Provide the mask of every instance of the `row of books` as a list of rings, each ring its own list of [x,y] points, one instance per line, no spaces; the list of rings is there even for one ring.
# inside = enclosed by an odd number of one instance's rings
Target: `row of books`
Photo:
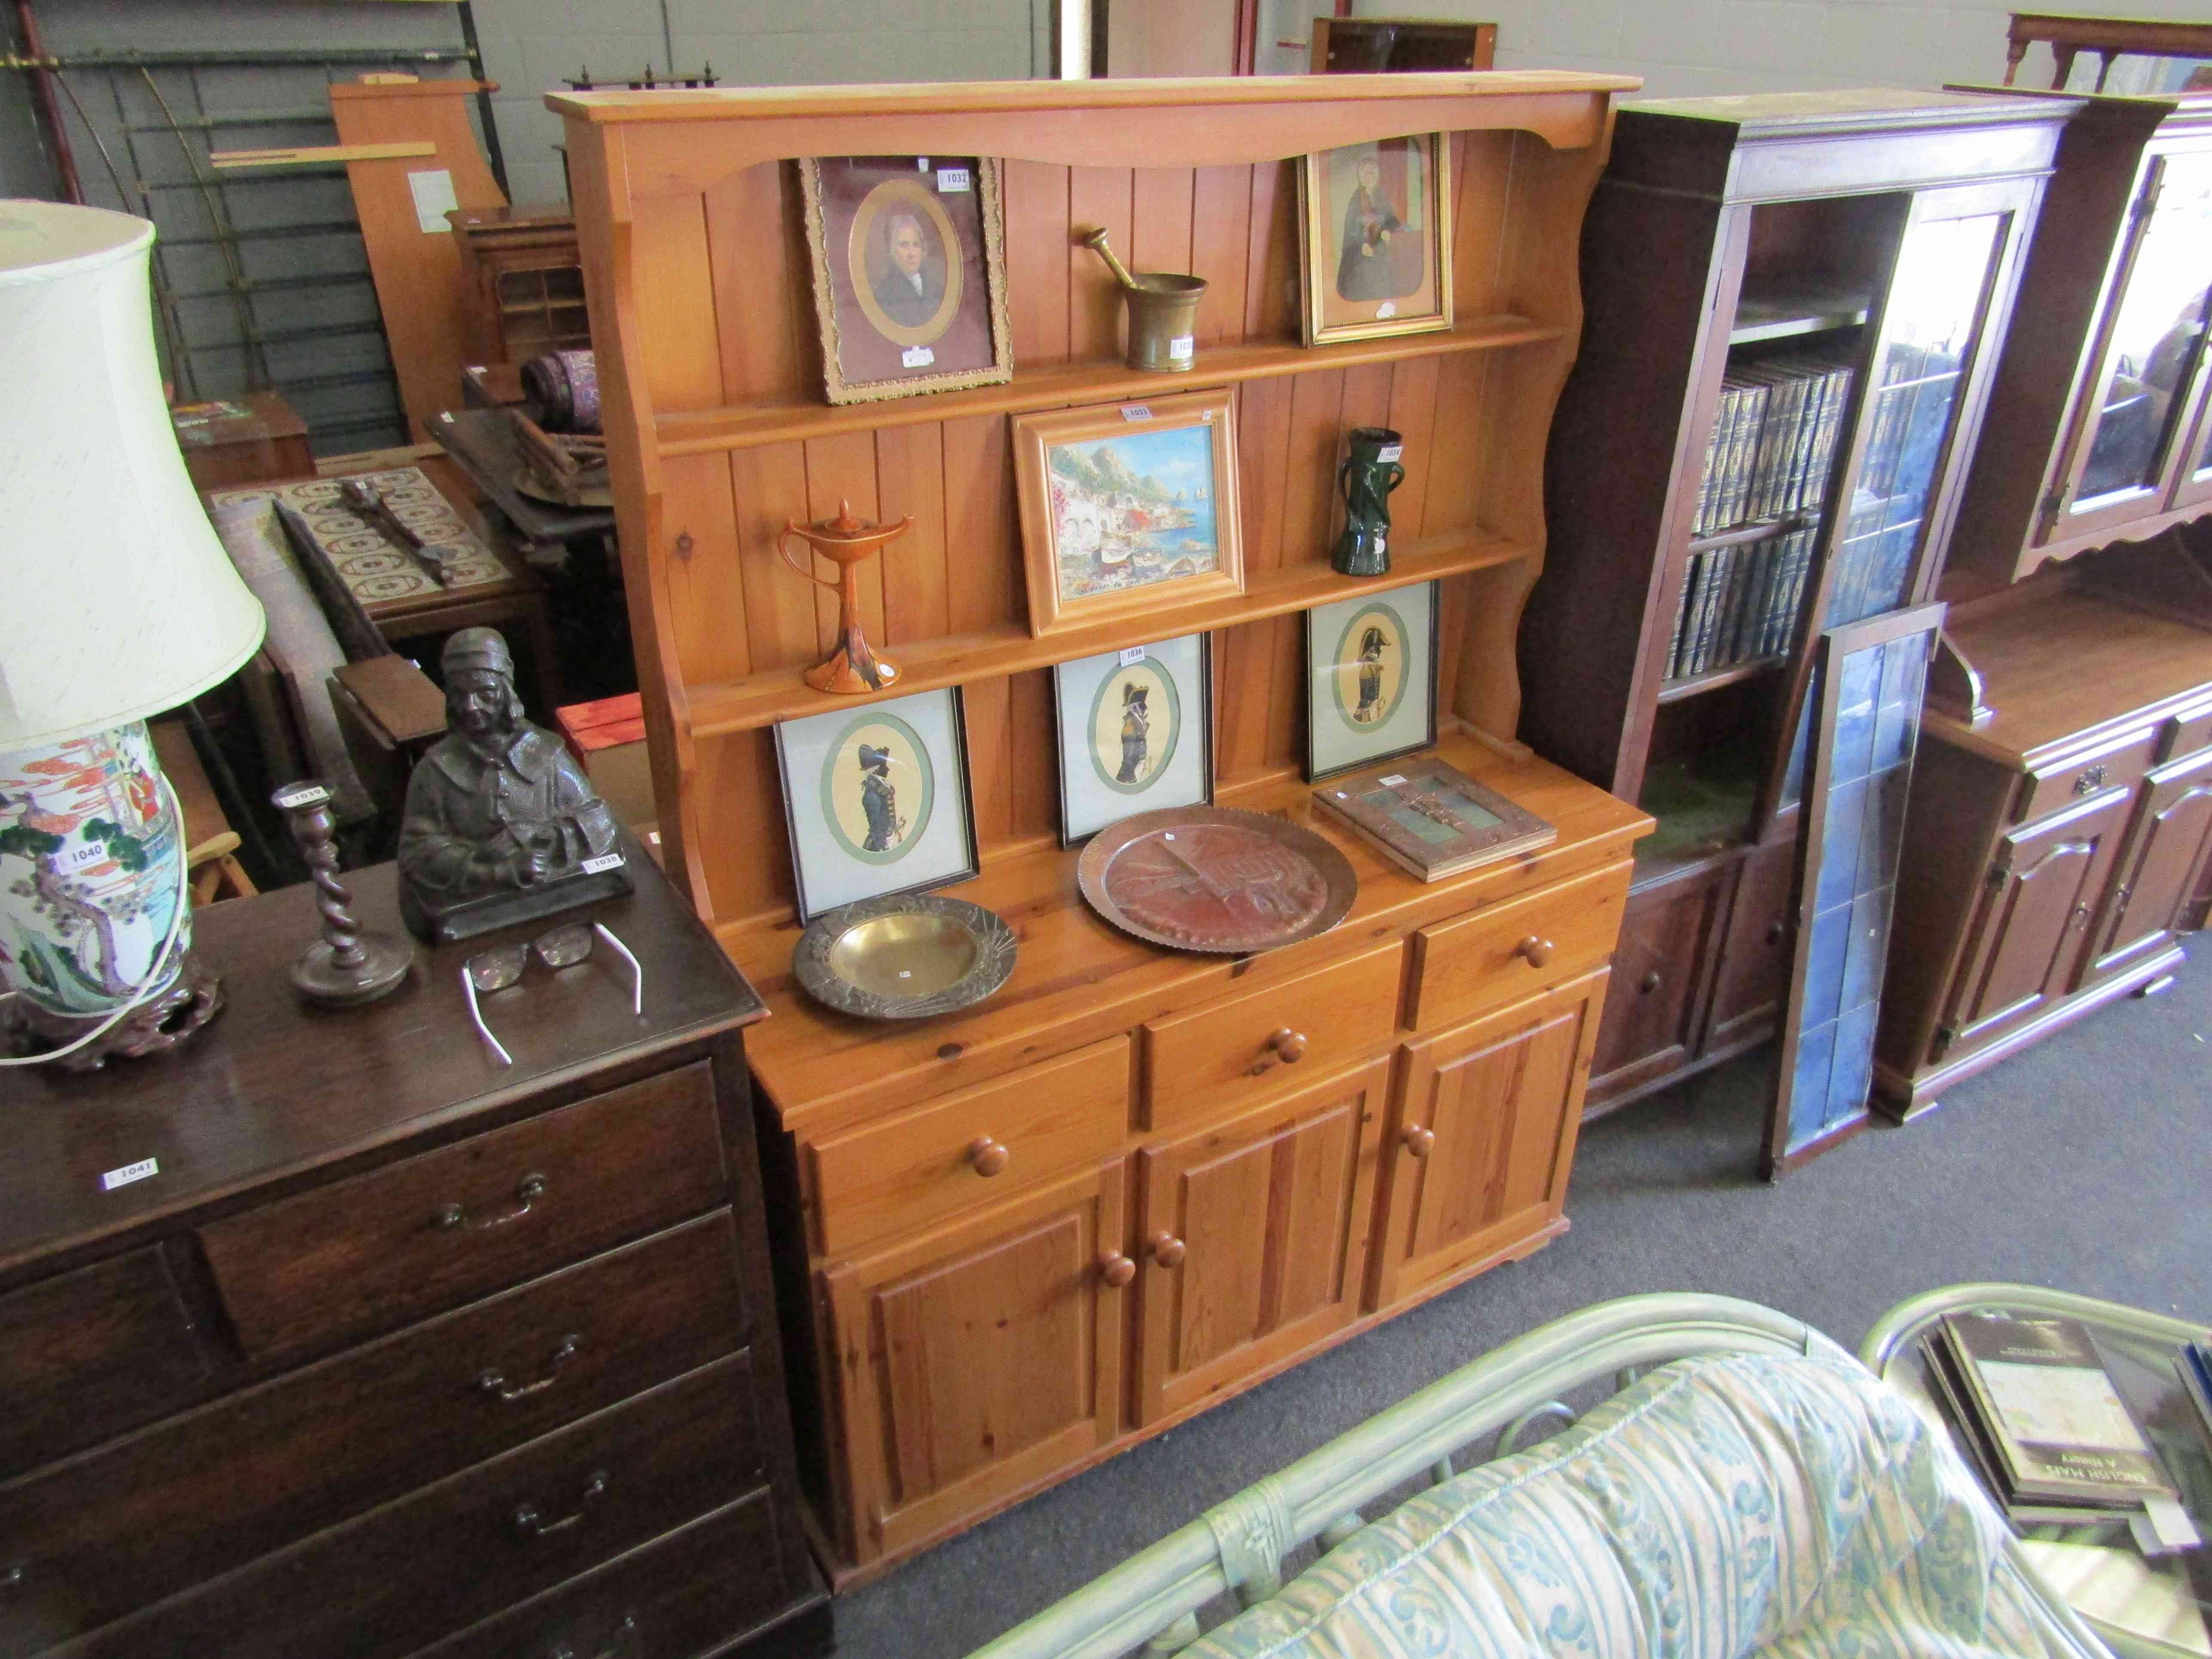
[[[1779,538],[1707,550],[1692,556],[1678,605],[1667,678],[1682,678],[1779,653],[1788,649],[1819,533],[1817,523]]]
[[[1708,446],[1700,496],[1691,533],[1700,538],[1736,523],[1796,513],[1818,505],[1823,494],[1854,374],[1849,362],[1832,355],[1810,351],[1730,366],[1724,375],[1720,405]]]
[[[2154,1502],[2179,1503],[2178,1488],[2110,1374],[2089,1329],[2076,1320],[2055,1316],[2028,1318],[1995,1313],[1948,1314],[1924,1340],[1929,1371],[1993,1496],[2017,1524],[2027,1525],[2119,1520]]]

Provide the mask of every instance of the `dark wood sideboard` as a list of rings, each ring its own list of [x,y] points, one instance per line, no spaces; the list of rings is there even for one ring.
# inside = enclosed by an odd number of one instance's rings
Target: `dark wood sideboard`
[[[40,1070],[0,1072],[0,1656],[477,1657],[619,1653],[629,1659],[826,1651],[829,1605],[802,1538],[740,1033],[763,1006],[648,861],[633,856],[639,890],[593,910],[642,960],[645,1013],[631,1015],[626,971],[606,949],[558,974],[533,959],[521,983],[484,998],[486,1016],[516,1062],[497,1066],[469,1025],[458,981],[471,945],[427,951],[398,994],[364,1010],[313,1010],[294,997],[288,965],[316,929],[313,889],[301,886],[198,911],[198,946],[224,977],[228,1009],[185,1048],[85,1078]],[[393,870],[386,865],[351,878],[368,925],[397,929]]]

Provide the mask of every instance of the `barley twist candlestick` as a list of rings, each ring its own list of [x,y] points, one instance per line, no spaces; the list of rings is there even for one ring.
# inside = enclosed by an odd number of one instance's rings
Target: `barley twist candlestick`
[[[312,1001],[339,1006],[367,1003],[390,994],[405,978],[415,957],[412,943],[391,934],[362,929],[351,913],[351,893],[338,879],[334,823],[329,810],[330,791],[313,779],[286,785],[273,793],[273,803],[284,812],[294,842],[312,871],[324,937],[307,948],[292,967],[295,987]]]

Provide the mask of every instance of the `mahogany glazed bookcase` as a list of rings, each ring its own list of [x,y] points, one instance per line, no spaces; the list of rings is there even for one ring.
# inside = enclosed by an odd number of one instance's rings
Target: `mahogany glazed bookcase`
[[[1582,323],[1575,251],[1626,76],[1549,71],[553,95],[564,117],[659,820],[671,872],[771,1006],[752,1065],[806,1484],[837,1583],[846,1585],[1420,1299],[1555,1237],[1632,846],[1649,818],[1519,747],[1516,629],[1545,558],[1541,456]],[[1216,800],[1304,821],[1303,610],[1360,589],[1329,569],[1334,476],[1347,428],[1385,424],[1403,433],[1407,481],[1392,499],[1394,571],[1370,589],[1438,580],[1440,751],[1559,827],[1558,842],[1533,854],[1424,885],[1341,832],[1361,890],[1347,921],[1316,939],[1241,960],[1163,951],[1115,933],[1085,908],[1057,832],[1052,664],[1201,630],[1213,636]],[[869,1023],[811,1005],[789,972],[798,926],[773,726],[840,704],[799,678],[830,647],[835,609],[775,554],[784,522],[831,516],[844,500],[862,520],[914,515],[914,530],[860,570],[865,629],[903,669],[895,693],[961,687],[981,875],[954,890],[1007,919],[1020,941],[1013,979],[975,1009],[921,1022]],[[1036,639],[1029,628],[1009,422],[1018,414],[1211,387],[1231,390],[1241,468],[1243,592]],[[795,160],[850,155],[1000,158],[1014,372],[1009,383],[837,408],[825,403]],[[1444,331],[1301,348],[1295,158],[1346,144],[1431,132],[1449,135],[1455,325]],[[1120,295],[1077,231],[1103,225],[1131,267],[1205,276],[1193,373],[1149,376],[1123,366]]]

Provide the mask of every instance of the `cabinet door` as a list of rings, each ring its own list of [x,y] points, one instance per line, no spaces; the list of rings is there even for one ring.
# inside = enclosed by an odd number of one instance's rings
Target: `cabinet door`
[[[1794,838],[1751,850],[1741,867],[1721,948],[1701,1053],[1712,1053],[1757,1041],[1771,1030],[1789,982],[1791,957],[1788,914],[1796,853]]]
[[[1612,988],[1607,998],[1589,1094],[1592,1105],[1602,1104],[1677,1070],[1694,1055],[1701,1006],[1729,869],[1719,866],[1631,893],[1613,957]]]
[[[2201,750],[2148,773],[2140,796],[2134,822],[2117,864],[2117,878],[2095,930],[2096,954],[2085,968],[2082,983],[2088,984],[2123,970],[2168,939],[2212,848],[2212,750]]]
[[[2185,501],[2206,493],[2196,484],[2204,458],[2191,449],[2191,404],[2198,393],[2207,294],[2202,254],[2212,222],[2212,151],[2197,146],[2148,151],[2112,295],[2094,340],[2094,363],[2069,430],[2064,468],[2038,523],[2038,543],[2113,528],[2164,508],[2177,492]]]
[[[828,1269],[824,1276],[838,1362],[854,1558],[865,1561],[908,1546],[1076,1462],[1116,1434],[1123,1388],[1122,1340],[1125,1273],[1122,1192],[1126,1159],[1117,1158],[1091,1173],[1066,1179],[876,1255]]]
[[[1933,1060],[1942,1060],[1968,1048],[1980,1047],[2034,1018],[2068,988],[2126,817],[2130,792],[2112,789],[2052,819],[2014,830],[2001,839],[1960,975],[1954,982],[1948,1018],[1937,1033]]]
[[[1140,1212],[1136,1231],[1140,1291],[1138,1418],[1151,1423],[1307,1346],[1356,1318],[1370,1243],[1376,1156],[1389,1072],[1388,1059],[1297,1092],[1200,1133],[1146,1146],[1140,1154]]]
[[[1607,971],[1601,969],[1521,1004],[1403,1047],[1380,1160],[1385,1190],[1377,1205],[1382,1218],[1370,1306],[1383,1307],[1486,1258],[1498,1257],[1543,1230],[1561,1212]]]

